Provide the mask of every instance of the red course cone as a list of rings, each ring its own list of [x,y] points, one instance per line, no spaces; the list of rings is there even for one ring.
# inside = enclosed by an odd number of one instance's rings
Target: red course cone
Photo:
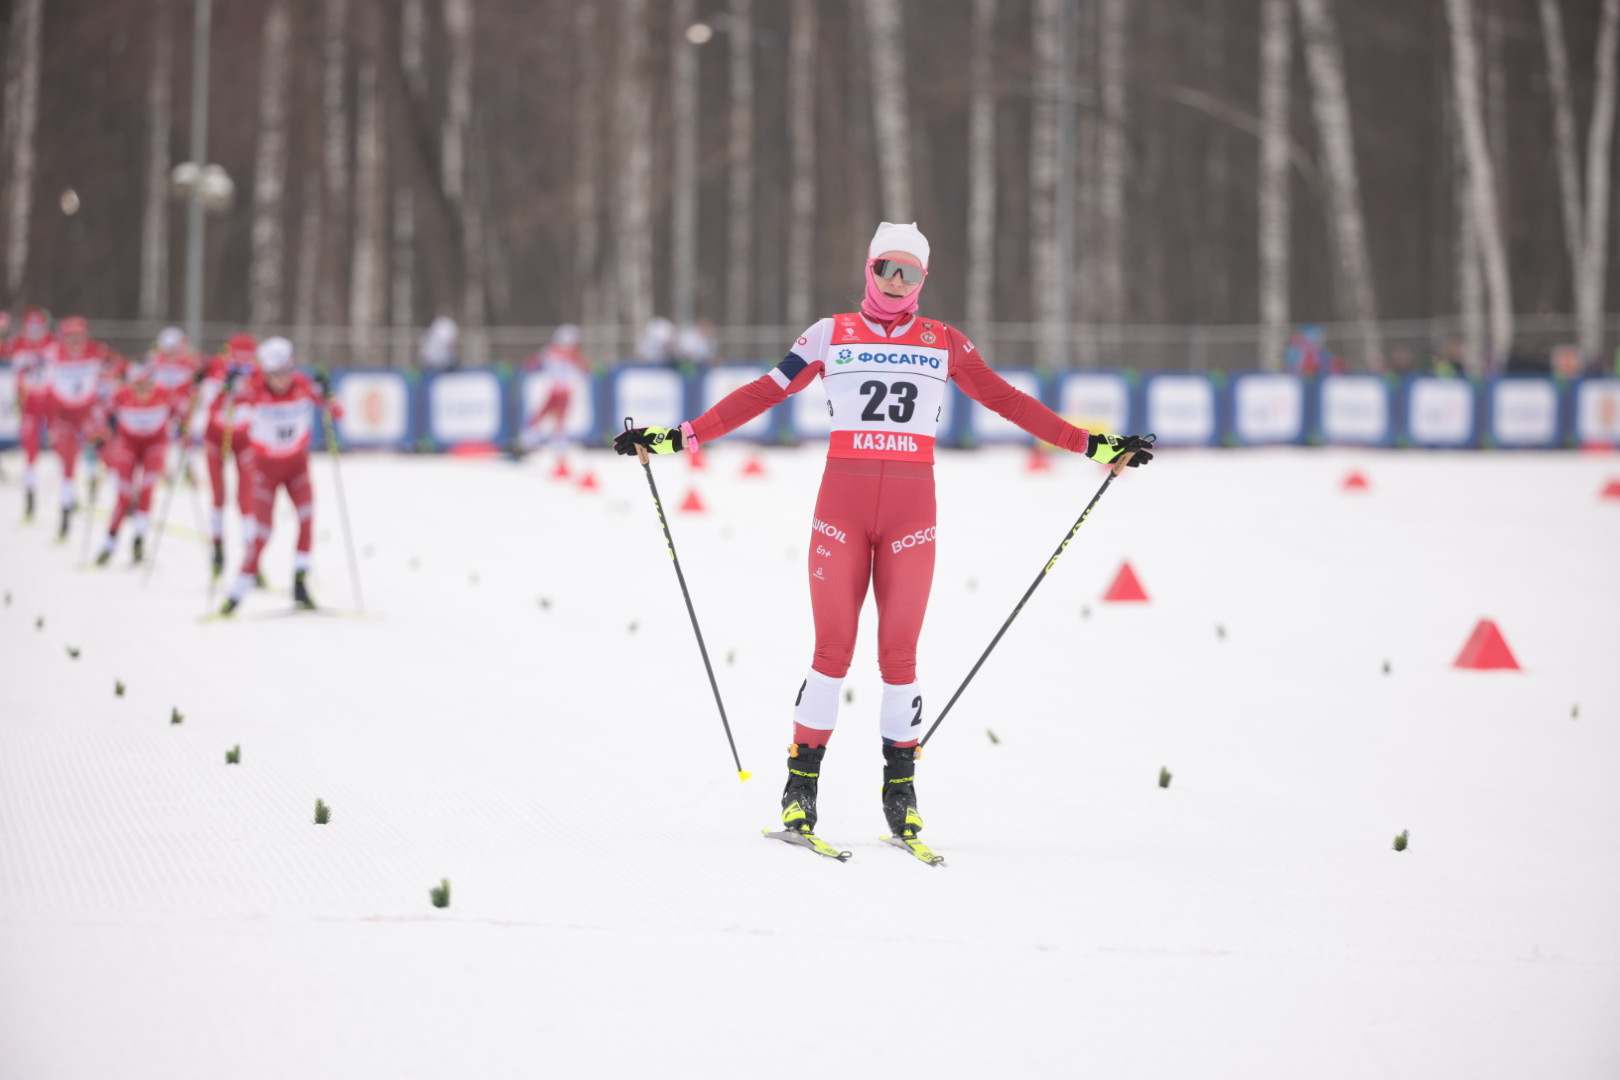
[[[1604,488],[1600,494],[1600,498],[1607,499],[1620,499],[1620,479],[1611,479]]]
[[[562,480],[570,478],[571,474],[566,458],[559,458],[551,474],[552,478]]]
[[[1149,599],[1128,561],[1122,566],[1103,597],[1103,601],[1114,602],[1146,601]]]
[[[687,456],[690,467],[695,470],[702,470],[706,468],[706,458],[701,448],[694,448]]]
[[[587,470],[584,474],[578,485],[581,490],[595,491],[599,489],[599,485],[593,471]]]
[[[766,470],[761,459],[758,455],[752,455],[741,471],[741,475],[745,477],[762,477],[766,475]]]
[[[1344,491],[1365,491],[1370,490],[1370,485],[1366,477],[1359,470],[1352,470],[1344,479],[1341,486]]]
[[[1521,670],[1496,624],[1491,619],[1481,619],[1478,623],[1453,664],[1457,668],[1480,670],[1506,669]]]
[[[688,493],[680,506],[681,512],[698,513],[706,512],[706,506],[699,495],[697,490],[693,487]]]
[[[1052,471],[1052,466],[1046,453],[1038,447],[1032,447],[1026,465],[1026,473],[1043,473]]]

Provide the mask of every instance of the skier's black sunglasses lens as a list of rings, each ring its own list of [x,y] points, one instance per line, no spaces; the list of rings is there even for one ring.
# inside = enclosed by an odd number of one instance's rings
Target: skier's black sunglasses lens
[[[880,280],[888,280],[898,271],[904,282],[910,285],[920,284],[924,276],[924,271],[921,267],[895,260],[881,259],[872,260],[871,265],[875,276]]]

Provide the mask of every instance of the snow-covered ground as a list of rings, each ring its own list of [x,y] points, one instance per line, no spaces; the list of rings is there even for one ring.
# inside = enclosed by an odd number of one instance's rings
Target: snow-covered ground
[[[596,491],[550,478],[550,463],[350,456],[341,462],[364,592],[364,617],[285,616],[286,596],[256,592],[237,622],[211,622],[200,523],[182,489],[149,583],[124,564],[87,572],[45,519],[22,527],[15,452],[0,499],[0,1077],[748,1077],[1594,1078],[1620,1077],[1620,506],[1597,495],[1620,461],[1605,455],[1171,451],[1115,482],[929,745],[918,772],[926,835],[949,861],[933,870],[880,842],[877,666],[869,620],[823,783],[821,833],[856,854],[843,865],[759,837],[776,819],[791,705],[811,652],[804,564],[819,452],[767,451],[764,479],[741,476],[748,448],[719,444],[702,472],[668,459],[654,464],[740,752],[755,779],[739,784],[640,467],[595,451]],[[919,665],[933,719],[1102,480],[1097,465],[1071,457],[1036,475],[1012,449],[942,455],[938,573]],[[355,609],[329,461],[317,460],[317,599]],[[1466,672],[1450,665],[1480,617],[1496,620],[1524,671]],[[1152,598],[1146,605],[1100,602],[1127,558]],[[273,584],[288,583],[291,530],[285,520],[265,563]],[[1372,482],[1366,494],[1339,488],[1352,467]],[[428,900],[441,878],[453,885],[447,910]],[[708,511],[676,512],[693,488]]]

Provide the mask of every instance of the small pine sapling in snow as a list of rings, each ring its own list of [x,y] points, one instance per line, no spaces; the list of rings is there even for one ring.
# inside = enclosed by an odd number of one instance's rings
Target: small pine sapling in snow
[[[124,696],[126,688],[124,683],[120,680],[115,680],[115,696],[120,697]]]
[[[1382,668],[1383,674],[1388,675],[1391,671],[1391,662],[1386,658],[1383,662]]]
[[[445,908],[449,906],[451,889],[449,879],[441,879],[440,885],[430,890],[430,897],[434,907]]]
[[[1161,767],[1158,783],[1161,788],[1169,788],[1173,774],[1165,767]]]
[[[70,646],[66,647],[67,654],[70,658],[75,660],[79,658],[81,652],[80,648]]]
[[[1409,830],[1404,830],[1394,839],[1393,847],[1396,852],[1407,850]]]
[[[1572,706],[1571,714],[1570,715],[1572,719],[1577,718],[1579,713],[1579,705],[1577,703]]]
[[[36,630],[43,630],[45,624],[45,620],[43,615],[36,617]]]
[[[172,707],[170,721],[171,725],[177,725],[182,723],[184,719],[183,715],[177,707]]]
[[[238,744],[231,749],[226,751],[225,758],[227,764],[240,764],[240,745]]]
[[[1000,741],[992,729],[987,729],[987,736],[992,744],[999,744]]]
[[[315,807],[314,823],[323,825],[328,823],[330,819],[331,808],[318,797]]]
[[[853,703],[854,698],[853,689],[846,687],[844,693],[844,699],[845,703]]]

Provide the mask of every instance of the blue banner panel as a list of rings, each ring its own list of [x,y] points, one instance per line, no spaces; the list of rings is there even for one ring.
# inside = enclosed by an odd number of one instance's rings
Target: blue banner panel
[[[1256,373],[1235,374],[1230,381],[1232,432],[1235,442],[1245,446],[1291,444],[1303,443],[1306,433],[1306,400],[1303,383],[1299,378],[1285,373]]]
[[[1418,376],[1409,380],[1405,387],[1406,435],[1413,445],[1430,448],[1463,448],[1476,446],[1478,442],[1477,407],[1475,386],[1465,379],[1427,376]]]
[[[609,426],[614,433],[621,430],[627,416],[635,427],[676,425],[689,419],[687,385],[679,372],[670,367],[657,365],[630,365],[619,368],[613,375],[612,392],[613,403]]]
[[[1395,429],[1389,385],[1381,375],[1329,375],[1318,380],[1318,429],[1324,442],[1331,445],[1387,446],[1394,443]]]
[[[1575,443],[1579,446],[1620,446],[1620,378],[1595,377],[1582,380],[1576,384],[1573,422]]]
[[[1112,434],[1135,433],[1141,426],[1132,422],[1130,381],[1122,374],[1113,372],[1069,372],[1058,380],[1056,412],[1071,422],[1089,431]]]
[[[428,376],[425,381],[427,412],[427,434],[439,446],[450,446],[469,444],[502,444],[509,436],[508,412],[502,379],[492,370],[479,369],[438,373]]]
[[[1144,433],[1155,433],[1160,444],[1168,446],[1215,446],[1220,439],[1217,395],[1213,381],[1206,375],[1179,373],[1150,374],[1144,382],[1145,416]]]
[[[414,438],[411,384],[402,373],[392,371],[350,370],[333,373],[333,397],[342,406],[343,416],[334,423],[339,445],[344,448],[381,449],[402,449],[410,446]]]
[[[1554,448],[1562,445],[1565,426],[1559,385],[1550,378],[1522,377],[1499,378],[1491,380],[1488,391],[1488,430],[1493,444],[1506,448]]]

